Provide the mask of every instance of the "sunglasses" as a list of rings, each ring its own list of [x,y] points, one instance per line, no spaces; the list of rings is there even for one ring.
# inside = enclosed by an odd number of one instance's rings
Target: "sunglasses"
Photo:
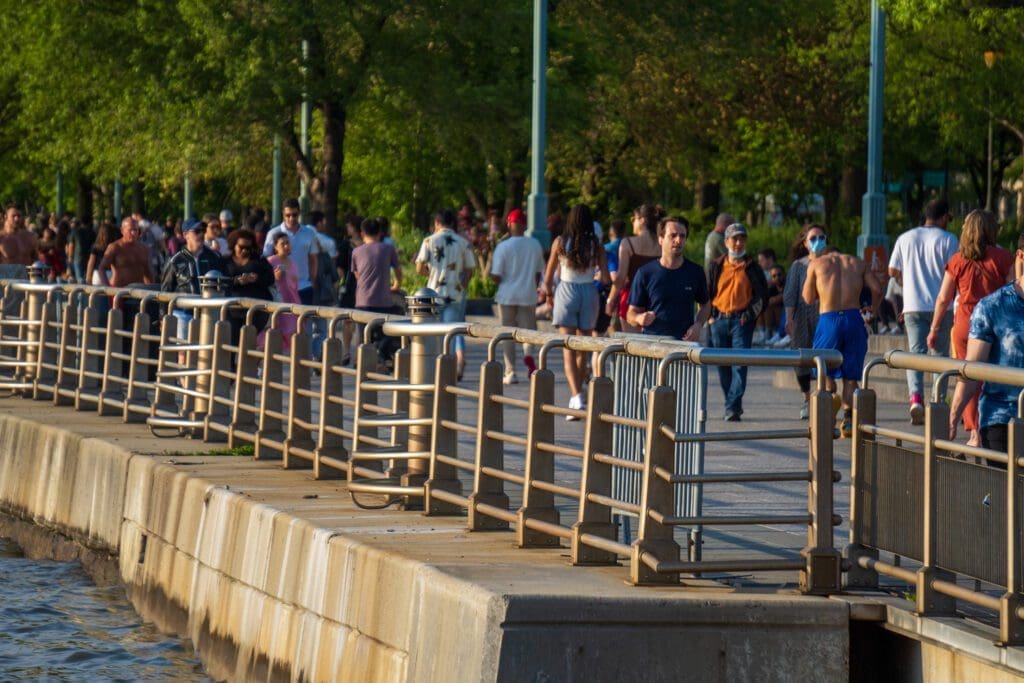
[[[810,243],[811,242],[822,242],[826,241],[826,237],[824,236],[814,236],[809,238]]]

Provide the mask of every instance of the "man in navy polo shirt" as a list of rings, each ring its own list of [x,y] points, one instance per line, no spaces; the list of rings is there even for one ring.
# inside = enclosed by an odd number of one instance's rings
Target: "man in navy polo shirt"
[[[684,218],[669,216],[661,220],[658,226],[658,239],[662,249],[661,258],[638,269],[630,289],[627,323],[641,328],[644,334],[675,337],[686,341],[696,341],[711,312],[710,300],[704,270],[698,265],[684,258],[683,252],[690,225]],[[695,318],[694,313],[695,304],[700,304],[700,309]]]

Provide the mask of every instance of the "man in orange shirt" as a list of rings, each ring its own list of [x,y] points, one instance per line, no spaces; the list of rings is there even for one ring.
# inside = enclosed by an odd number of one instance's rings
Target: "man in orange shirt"
[[[713,347],[721,348],[750,349],[756,321],[764,309],[767,296],[767,284],[763,272],[757,262],[746,253],[747,231],[743,224],[733,223],[726,228],[724,242],[728,252],[714,261],[709,271],[709,291],[712,303],[711,343]],[[739,422],[743,413],[742,400],[745,391],[747,370],[746,366],[718,366],[719,378],[725,398],[725,421]]]

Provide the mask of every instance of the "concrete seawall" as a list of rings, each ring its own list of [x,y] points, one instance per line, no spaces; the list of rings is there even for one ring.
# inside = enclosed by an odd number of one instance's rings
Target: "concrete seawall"
[[[191,638],[213,677],[231,679],[430,681],[551,680],[845,680],[849,667],[848,606],[842,602],[783,594],[742,593],[707,582],[706,588],[637,588],[626,586],[623,568],[571,568],[556,550],[514,550],[509,533],[466,533],[463,519],[355,509],[340,483],[311,481],[308,471],[282,471],[274,465],[243,458],[151,454],[152,440],[144,428],[30,402],[4,401],[7,414],[0,416],[0,505],[6,513],[71,537],[96,551],[117,555],[120,577],[138,611],[161,628]],[[196,451],[205,445],[175,441],[173,446]]]

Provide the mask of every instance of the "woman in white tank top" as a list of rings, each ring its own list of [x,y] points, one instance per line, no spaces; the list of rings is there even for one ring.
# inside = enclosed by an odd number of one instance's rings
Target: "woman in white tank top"
[[[552,321],[564,335],[591,335],[598,316],[599,300],[594,274],[599,272],[600,281],[607,285],[610,281],[604,249],[594,231],[594,222],[589,206],[580,203],[570,211],[564,234],[554,240],[545,275],[545,291],[549,301],[553,301]],[[570,391],[569,408],[584,409],[583,382],[586,370],[586,355],[566,348],[563,352],[565,371]],[[556,292],[553,287],[555,270],[559,270],[560,282]],[[573,416],[566,416],[570,422],[579,418]]]

